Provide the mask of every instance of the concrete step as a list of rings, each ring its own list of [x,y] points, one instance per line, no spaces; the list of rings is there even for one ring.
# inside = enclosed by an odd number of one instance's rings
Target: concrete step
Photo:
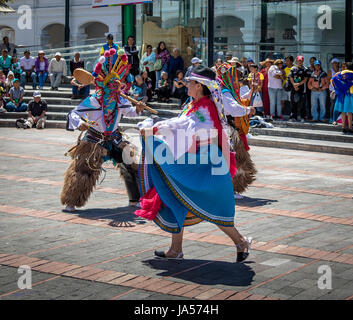
[[[12,119],[27,118],[28,114],[27,112],[7,112],[5,113],[0,113],[0,119]],[[58,112],[48,112],[46,113],[48,121],[49,120],[61,120],[66,121],[66,113]]]
[[[67,113],[76,107],[76,105],[67,105],[53,104],[49,104],[48,107],[48,111],[53,112],[61,112],[66,114]],[[165,109],[156,108],[156,109],[158,112],[158,116],[169,118],[178,116],[178,115],[180,112],[180,110]],[[145,110],[144,111],[144,115],[151,115],[151,113],[149,111]]]
[[[272,124],[276,127],[305,129],[318,130],[340,131],[341,131],[341,125],[334,125],[325,123],[321,123],[303,122],[305,123],[299,122],[278,121],[273,121]]]
[[[353,155],[353,144],[349,143],[326,141],[316,140],[302,139],[286,137],[277,137],[261,135],[262,136],[254,136],[248,140],[250,146],[254,146],[267,147],[289,149],[328,153],[349,155]]]
[[[23,118],[27,118],[28,114],[27,112],[7,112],[5,113],[0,113],[0,119],[7,119],[9,120]],[[124,117],[122,118],[120,123],[127,124],[136,124],[144,120],[150,116],[149,112],[148,112],[138,117]],[[47,120],[51,120],[66,121],[67,117],[67,112],[54,112],[49,110],[46,114],[47,118]],[[164,115],[163,118],[167,118]],[[68,107],[71,109],[73,108]]]
[[[66,127],[66,121],[62,120],[47,120],[46,123],[46,128],[65,129]],[[16,119],[4,119],[0,118],[0,127],[15,127],[15,123]],[[123,131],[129,129],[133,129],[138,130],[137,125],[132,123],[120,123],[119,126]],[[25,115],[23,112],[22,118],[24,114]]]
[[[61,105],[76,106],[83,100],[81,99],[72,99],[68,97],[72,95],[70,95],[66,94],[61,97],[53,96],[43,96],[43,99],[47,101],[48,106],[51,105]],[[176,103],[172,103],[168,104],[166,103],[150,102],[152,103],[147,103],[147,105],[154,109],[159,110],[159,109],[170,110],[179,110],[180,112],[180,106]],[[27,103],[34,98],[31,96],[25,96],[23,100],[26,104]]]
[[[43,99],[47,102],[48,105],[70,105],[75,106],[79,104],[82,100],[83,99],[71,99],[67,97],[44,97],[43,95]],[[27,103],[34,98],[31,96],[25,96],[23,100],[26,104]]]
[[[254,133],[256,135],[263,135],[270,136],[287,137],[312,140],[321,140],[339,142],[349,143],[353,143],[353,135],[345,135],[340,132],[335,131],[323,130],[318,130],[299,128],[286,128],[276,127],[274,128],[251,128],[251,133]]]
[[[66,89],[60,88],[60,91],[53,91],[49,89],[39,90],[43,99],[47,99],[48,97],[65,98],[71,98],[72,94],[72,90],[68,88],[69,89]],[[34,90],[30,89],[32,90],[25,90],[25,97],[29,97],[32,98]]]

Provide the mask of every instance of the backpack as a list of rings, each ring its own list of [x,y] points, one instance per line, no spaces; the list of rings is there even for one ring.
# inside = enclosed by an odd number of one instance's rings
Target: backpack
[[[15,123],[16,128],[20,129],[19,128],[27,129],[28,127],[26,119],[22,118],[18,119],[17,119]]]

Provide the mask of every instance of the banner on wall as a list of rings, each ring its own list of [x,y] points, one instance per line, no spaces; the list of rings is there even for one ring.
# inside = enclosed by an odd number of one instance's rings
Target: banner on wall
[[[152,0],[143,1],[135,0],[92,0],[92,6],[93,8],[106,7],[117,6],[133,4],[150,3],[152,3]]]

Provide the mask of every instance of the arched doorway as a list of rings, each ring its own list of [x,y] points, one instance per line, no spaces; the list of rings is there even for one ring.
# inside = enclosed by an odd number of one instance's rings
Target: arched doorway
[[[268,57],[273,59],[282,58],[289,54],[295,55],[297,51],[297,31],[296,31],[298,22],[296,17],[287,13],[275,12],[267,15],[267,32],[266,43],[269,43],[269,45],[263,46],[260,51],[260,60],[264,60]],[[261,28],[261,18],[259,17],[256,21],[256,28]]]
[[[9,42],[11,43],[15,43],[15,30],[8,26],[0,26],[0,40],[1,44],[2,42],[3,37],[7,36],[9,38]]]
[[[55,23],[49,25],[42,29],[41,36],[41,44],[42,48],[48,49],[53,48],[57,48],[64,47],[64,42],[65,28],[63,24]]]
[[[244,26],[244,20],[234,16],[230,15],[221,15],[215,17],[214,26],[215,26],[214,31],[214,51],[216,55],[214,58],[222,58],[224,61],[224,55],[227,51],[231,51],[234,56],[242,57],[244,49],[243,46],[243,34],[241,30]]]
[[[104,38],[107,33],[109,32],[109,28],[106,24],[99,22],[89,22],[80,26],[79,29],[80,33],[86,41],[87,44],[88,40]]]

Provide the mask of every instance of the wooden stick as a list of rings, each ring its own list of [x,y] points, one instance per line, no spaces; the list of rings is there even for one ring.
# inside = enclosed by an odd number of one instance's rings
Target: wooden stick
[[[138,101],[122,93],[118,94],[127,100],[135,104],[139,103],[138,102]],[[157,114],[158,114],[158,111],[152,108],[151,108],[145,104],[144,103],[144,108],[152,113]]]

